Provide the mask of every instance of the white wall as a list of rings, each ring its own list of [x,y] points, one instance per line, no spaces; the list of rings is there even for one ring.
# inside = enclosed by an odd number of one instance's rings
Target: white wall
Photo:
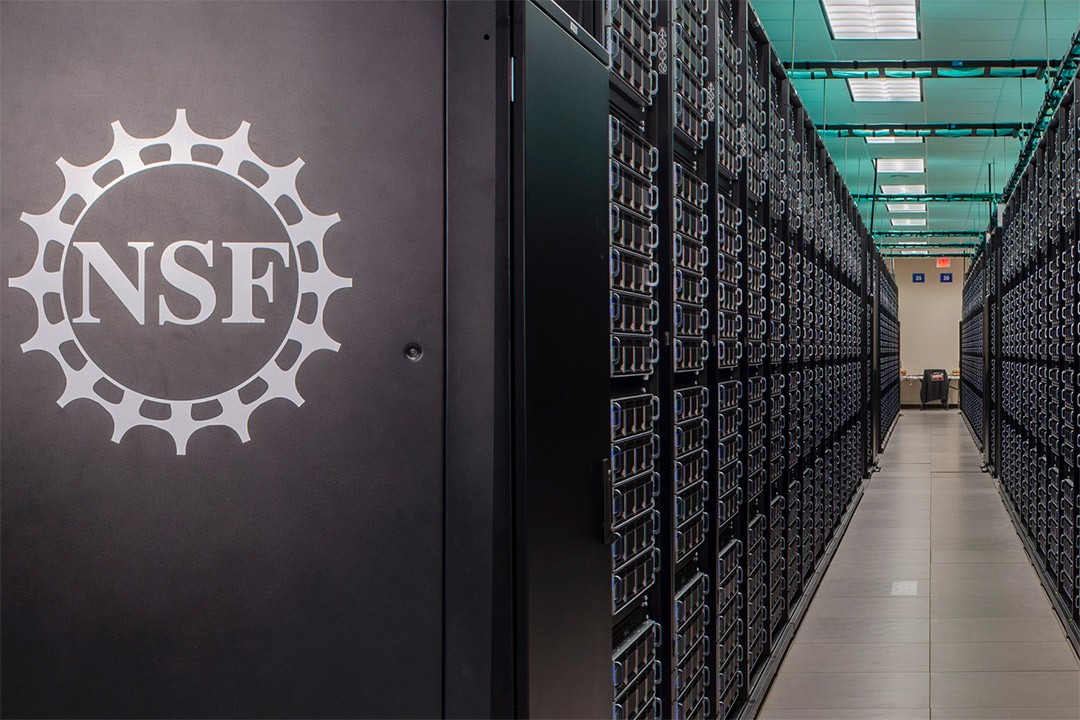
[[[923,370],[929,368],[943,368],[950,373],[959,369],[959,324],[962,312],[963,275],[966,268],[966,258],[951,258],[951,268],[938,268],[934,257],[889,259],[888,264],[894,271],[898,287],[901,368],[910,376],[921,377]],[[917,404],[920,386],[918,382],[901,381],[901,404]],[[941,272],[952,272],[953,283],[940,283]],[[913,273],[925,273],[925,283],[917,284],[912,282]],[[950,395],[950,403],[956,404],[957,398],[955,389]]]

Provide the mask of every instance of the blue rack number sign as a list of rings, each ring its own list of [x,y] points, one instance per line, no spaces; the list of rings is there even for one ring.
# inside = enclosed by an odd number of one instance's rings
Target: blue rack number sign
[[[912,273],[912,283],[925,283],[925,273]]]
[[[940,273],[940,283],[953,283],[953,273],[946,273],[942,272],[944,273]]]

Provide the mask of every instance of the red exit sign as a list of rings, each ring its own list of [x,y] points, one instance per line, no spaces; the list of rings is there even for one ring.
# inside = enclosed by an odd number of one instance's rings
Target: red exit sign
[[[939,268],[950,267],[951,259],[943,256],[942,258],[937,258],[937,267]]]

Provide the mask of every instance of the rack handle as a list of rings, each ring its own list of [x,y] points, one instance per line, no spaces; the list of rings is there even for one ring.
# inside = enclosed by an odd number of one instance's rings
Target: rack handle
[[[608,26],[606,30],[606,42],[605,44],[609,54],[609,69],[613,65],[615,58],[618,57],[620,50],[620,46],[617,33],[615,31],[614,27]]]
[[[648,202],[646,206],[649,210],[655,210],[659,204],[659,189],[654,185],[650,185],[648,195]]]

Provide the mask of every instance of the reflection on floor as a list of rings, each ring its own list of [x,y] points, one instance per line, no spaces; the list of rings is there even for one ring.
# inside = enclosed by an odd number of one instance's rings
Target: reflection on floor
[[[905,410],[872,479],[773,684],[759,717],[764,719],[921,718],[1080,718],[1080,666],[1005,510],[990,476],[979,471],[981,459],[957,411]]]

